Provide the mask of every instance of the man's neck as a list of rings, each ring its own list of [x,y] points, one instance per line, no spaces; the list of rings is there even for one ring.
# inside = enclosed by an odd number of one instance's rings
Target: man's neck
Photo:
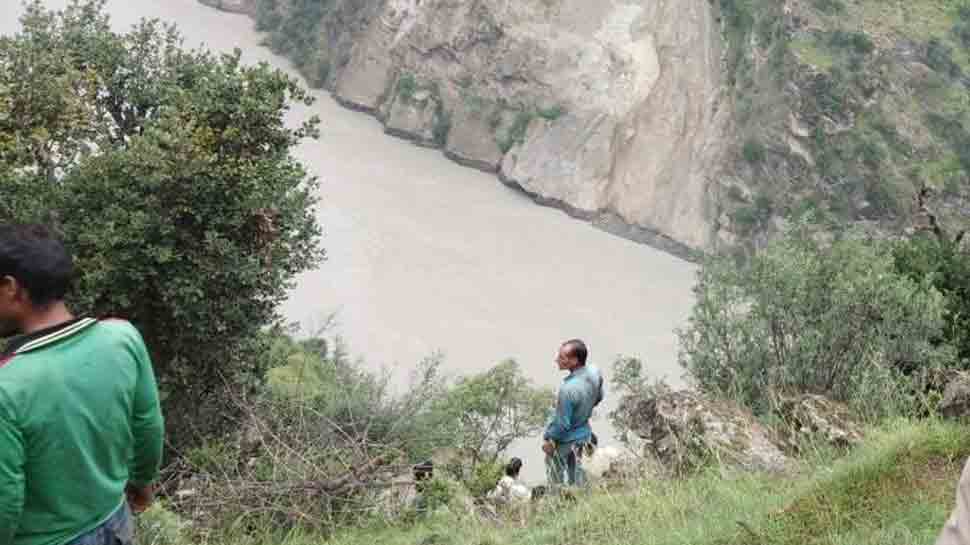
[[[74,319],[73,314],[67,309],[66,304],[62,301],[60,301],[36,310],[24,319],[21,324],[22,333],[26,335],[52,327],[59,325]]]

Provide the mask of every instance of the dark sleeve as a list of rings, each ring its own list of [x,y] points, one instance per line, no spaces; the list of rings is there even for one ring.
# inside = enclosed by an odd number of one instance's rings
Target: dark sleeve
[[[129,479],[133,486],[145,486],[154,482],[158,478],[162,460],[164,437],[164,424],[156,380],[150,357],[141,336],[136,331],[131,341],[138,371],[138,375],[134,395],[134,401],[131,426],[134,439],[134,457]]]

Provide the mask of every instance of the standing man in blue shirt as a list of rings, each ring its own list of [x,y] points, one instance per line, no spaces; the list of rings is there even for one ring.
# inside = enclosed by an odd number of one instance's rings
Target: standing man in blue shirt
[[[591,441],[593,435],[589,421],[595,408],[603,399],[603,379],[598,369],[587,365],[588,349],[583,340],[573,339],[562,344],[556,359],[558,369],[569,372],[559,390],[555,413],[546,429],[542,448],[545,454],[548,478],[551,487],[555,489],[563,485],[576,486],[586,486],[586,479],[582,467],[583,448]]]

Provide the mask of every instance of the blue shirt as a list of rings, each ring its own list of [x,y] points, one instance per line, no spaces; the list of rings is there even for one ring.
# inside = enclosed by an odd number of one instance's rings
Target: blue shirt
[[[594,409],[603,399],[603,378],[598,369],[592,366],[585,366],[577,369],[564,379],[563,383],[559,390],[555,413],[551,419],[543,436],[544,440],[550,440],[560,443],[569,443],[589,440],[592,433],[589,421]]]

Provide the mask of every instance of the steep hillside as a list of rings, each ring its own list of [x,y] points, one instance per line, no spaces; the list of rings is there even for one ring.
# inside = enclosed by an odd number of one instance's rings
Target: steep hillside
[[[924,185],[937,190],[936,211],[946,222],[961,221],[970,211],[967,207],[970,143],[967,114],[970,109],[970,4],[961,0],[789,0],[783,3],[766,0],[725,0],[722,4],[724,35],[730,45],[724,74],[733,89],[738,143],[728,183],[723,185],[720,220],[744,240],[777,230],[785,220],[809,212],[823,225],[832,229],[848,223],[862,224],[880,232],[897,232],[909,224],[913,213],[913,195]]]
[[[614,232],[689,256],[690,250],[717,251],[758,247],[793,218],[810,214],[826,230],[859,223],[881,233],[894,233],[910,222],[914,191],[925,184],[939,190],[940,216],[954,220],[968,213],[970,42],[970,4],[963,0],[615,0],[592,3],[584,0],[206,0],[221,7],[251,13],[273,49],[292,58],[314,84],[328,87],[343,104],[376,114],[391,133],[442,149],[456,161],[494,172],[543,203],[556,206]]]

